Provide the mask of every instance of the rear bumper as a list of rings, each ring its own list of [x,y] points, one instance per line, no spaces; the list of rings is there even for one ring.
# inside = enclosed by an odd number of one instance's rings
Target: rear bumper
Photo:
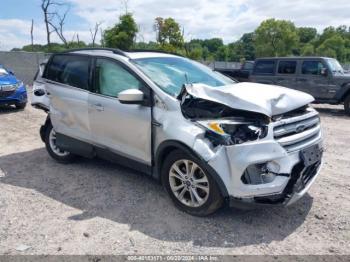
[[[27,93],[26,89],[24,85],[23,85],[20,87],[15,91],[7,96],[4,95],[0,96],[0,105],[8,105],[22,103],[20,104],[27,103],[28,100]]]

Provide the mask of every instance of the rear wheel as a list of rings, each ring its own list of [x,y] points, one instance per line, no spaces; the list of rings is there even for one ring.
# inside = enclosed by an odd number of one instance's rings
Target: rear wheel
[[[74,156],[69,152],[61,149],[56,145],[56,133],[51,124],[49,124],[46,130],[45,137],[45,142],[46,148],[50,156],[60,163],[69,163],[73,160]]]
[[[199,216],[206,216],[212,214],[222,206],[223,202],[223,198],[215,181],[205,168],[201,161],[192,156],[180,151],[173,151],[165,160],[162,170],[162,180],[164,185],[173,201],[178,208],[192,215]]]
[[[344,101],[344,105],[345,113],[350,116],[350,94],[348,95],[347,96]]]

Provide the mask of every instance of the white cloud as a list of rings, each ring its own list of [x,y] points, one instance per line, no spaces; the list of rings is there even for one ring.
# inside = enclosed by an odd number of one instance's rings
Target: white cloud
[[[310,26],[315,27],[320,31],[327,26],[350,25],[350,0],[335,0],[331,2],[327,0],[296,0],[292,1],[286,0],[215,0],[179,0],[175,1],[155,0],[128,0],[128,10],[133,13],[140,28],[139,40],[155,40],[153,29],[154,18],[158,16],[165,17],[173,17],[184,27],[186,39],[199,38],[221,37],[227,42],[233,41],[239,38],[243,33],[252,31],[264,20],[268,18],[286,19],[292,21],[298,26]],[[80,30],[79,34],[82,40],[89,41],[90,37],[89,28],[96,22],[103,22],[103,28],[107,28],[117,22],[119,15],[125,11],[122,0],[69,0],[73,5],[72,11],[86,21],[86,25],[77,25],[78,29],[86,26],[86,30]],[[28,44],[30,40],[29,32],[30,22],[16,19],[16,23],[12,23],[13,20],[0,20],[0,49],[20,46],[22,42]],[[46,38],[41,26],[38,26],[37,42],[44,43]],[[74,29],[66,33],[73,37]]]

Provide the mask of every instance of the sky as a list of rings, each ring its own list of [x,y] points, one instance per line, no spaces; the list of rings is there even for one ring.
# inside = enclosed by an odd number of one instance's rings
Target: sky
[[[155,33],[153,29],[154,18],[159,16],[164,17],[172,17],[179,22],[184,31],[186,40],[217,37],[223,38],[225,43],[232,42],[240,38],[243,33],[253,31],[263,20],[271,18],[291,20],[298,26],[309,26],[317,28],[320,32],[327,26],[350,25],[350,0],[342,0],[260,0],[177,0],[173,1],[159,0],[60,0],[69,3],[69,12],[65,27],[66,31],[66,38],[71,40],[78,32],[80,40],[91,42],[90,30],[96,22],[102,23],[102,28],[106,29],[117,22],[119,16],[127,11],[133,13],[140,30],[137,41],[146,41],[155,40]],[[46,35],[40,5],[41,0],[0,0],[1,4],[0,11],[0,50],[9,50],[15,47],[21,47],[30,43],[30,34],[31,20],[34,19],[34,43],[39,44],[45,44]],[[58,38],[53,34],[53,41],[59,42]]]

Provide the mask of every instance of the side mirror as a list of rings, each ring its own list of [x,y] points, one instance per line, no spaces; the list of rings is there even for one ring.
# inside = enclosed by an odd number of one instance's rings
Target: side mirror
[[[142,103],[144,100],[144,93],[141,91],[137,89],[129,89],[119,93],[118,98],[119,102],[123,104],[142,104]]]
[[[326,68],[322,68],[321,71],[321,75],[327,77],[328,75],[328,69]]]
[[[7,72],[11,75],[14,75],[14,72],[10,70]]]

